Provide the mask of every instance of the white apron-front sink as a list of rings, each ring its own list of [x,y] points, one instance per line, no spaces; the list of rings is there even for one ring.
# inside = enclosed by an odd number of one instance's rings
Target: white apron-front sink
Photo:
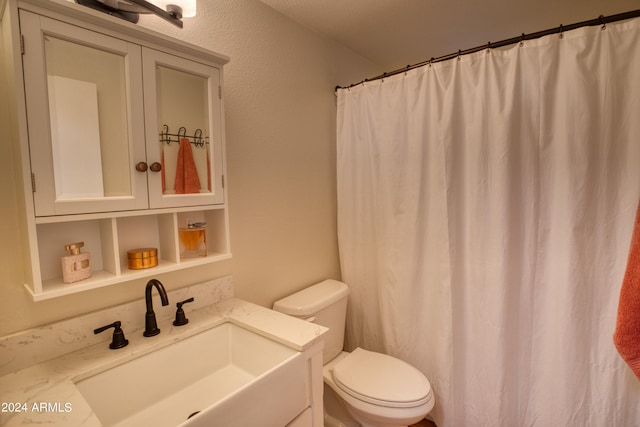
[[[183,426],[196,427],[261,425],[266,420],[271,420],[269,425],[284,425],[309,405],[305,360],[300,352],[232,323],[228,322],[74,383],[104,426],[132,427],[147,426]]]

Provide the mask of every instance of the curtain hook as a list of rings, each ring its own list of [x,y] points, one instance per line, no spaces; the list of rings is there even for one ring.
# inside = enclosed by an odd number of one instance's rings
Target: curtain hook
[[[429,61],[429,65],[430,69],[432,66],[432,62],[433,64],[434,57],[431,57]]]
[[[490,54],[491,45],[490,40],[487,44],[487,48],[486,53],[487,55]]]
[[[522,33],[519,45],[521,48],[524,44],[525,33]]]
[[[461,57],[461,50],[459,49],[458,51],[457,60],[460,61]]]
[[[562,39],[563,39],[563,26],[564,25],[560,24],[559,31],[559,38]]]
[[[603,15],[600,15],[599,18],[602,24],[602,25],[601,29],[604,30],[606,29],[606,22]]]

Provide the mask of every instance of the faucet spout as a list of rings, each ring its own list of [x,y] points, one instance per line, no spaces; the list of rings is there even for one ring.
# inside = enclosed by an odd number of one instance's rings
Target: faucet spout
[[[154,286],[157,290],[163,306],[167,306],[169,303],[165,288],[159,280],[155,279],[151,279],[147,284],[145,290],[146,313],[145,318],[145,330],[143,334],[146,337],[154,336],[160,333],[160,330],[157,325],[155,314],[153,310],[152,291]]]

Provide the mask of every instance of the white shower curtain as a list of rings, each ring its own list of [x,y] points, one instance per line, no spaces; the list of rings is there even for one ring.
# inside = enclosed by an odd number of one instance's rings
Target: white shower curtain
[[[640,19],[601,27],[589,27],[530,41],[502,50],[484,51],[338,91],[338,232],[343,279],[351,288],[346,346],[382,351],[412,363],[429,377],[437,399],[432,416],[439,427],[490,427],[640,426],[640,384],[618,355],[612,341],[620,287],[626,264],[635,213],[640,195]]]

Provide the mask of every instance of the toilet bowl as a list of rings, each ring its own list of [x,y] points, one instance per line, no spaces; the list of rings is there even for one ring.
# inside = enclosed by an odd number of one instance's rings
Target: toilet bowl
[[[417,369],[398,359],[383,354],[371,352],[358,348],[351,353],[344,352],[323,366],[323,375],[325,383],[341,398],[345,407],[354,419],[359,421],[362,426],[389,427],[406,426],[422,420],[433,408],[435,401],[429,382]]]
[[[273,308],[277,311],[320,324],[329,328],[329,332],[325,336],[325,348],[323,354],[323,376],[325,384],[325,425],[335,426],[392,427],[406,426],[417,422],[424,418],[433,408],[435,399],[428,380],[419,370],[404,361],[387,355],[358,348],[350,353],[343,350],[344,333],[348,288],[346,284],[333,280],[326,280],[276,302]],[[341,411],[332,404],[336,401],[347,411]],[[345,412],[349,418],[345,420]]]

